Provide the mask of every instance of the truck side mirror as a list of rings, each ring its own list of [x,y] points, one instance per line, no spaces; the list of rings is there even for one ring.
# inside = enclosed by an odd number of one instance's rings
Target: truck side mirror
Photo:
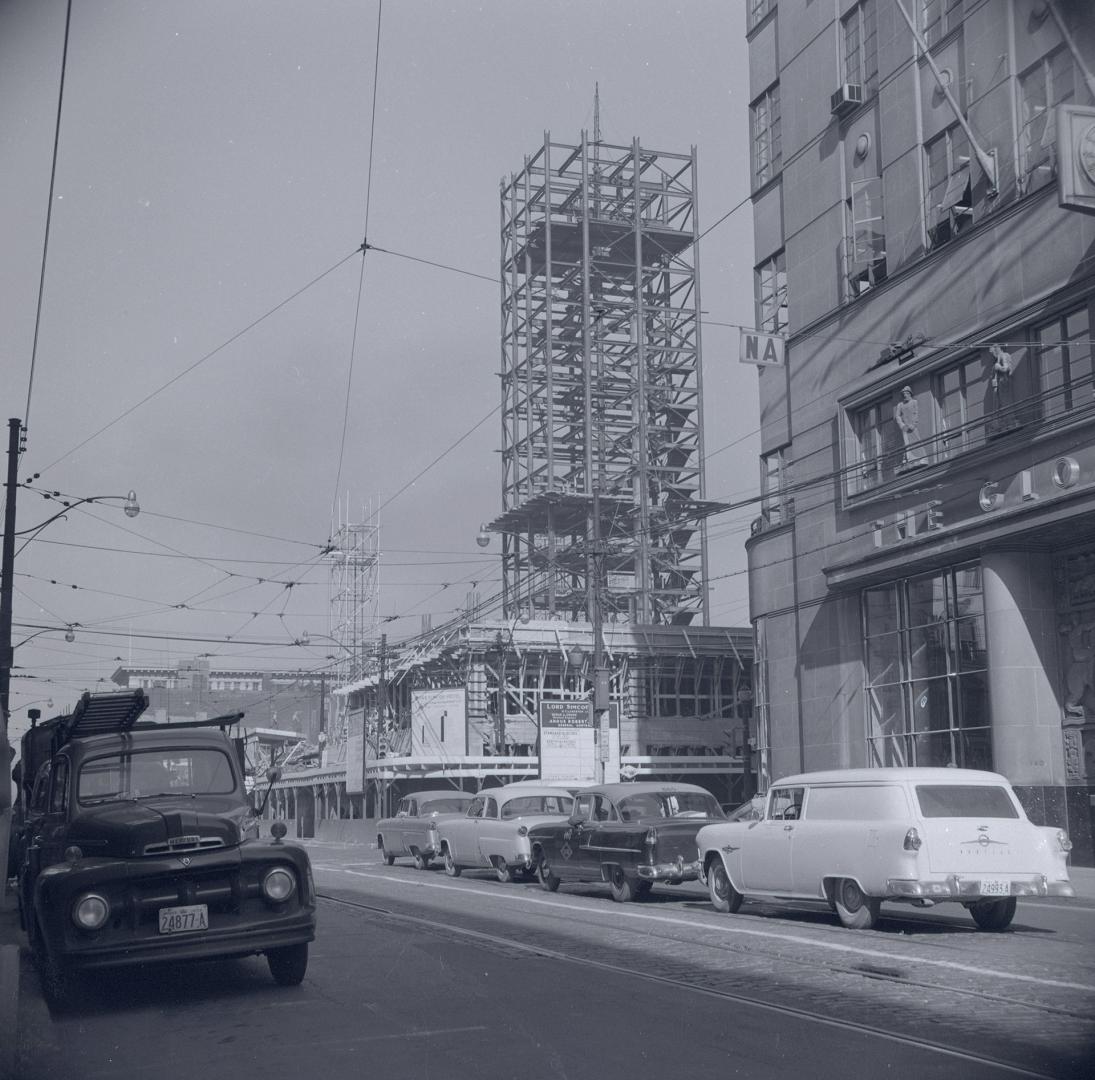
[[[274,784],[282,778],[282,769],[275,767],[267,768],[266,775],[268,783],[260,806],[256,811],[256,817],[262,817],[265,811]]]

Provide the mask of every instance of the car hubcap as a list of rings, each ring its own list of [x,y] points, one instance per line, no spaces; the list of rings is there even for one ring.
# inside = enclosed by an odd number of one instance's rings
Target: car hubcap
[[[857,911],[862,905],[862,898],[859,890],[856,884],[851,881],[845,881],[842,886],[841,897],[844,907],[850,911]]]
[[[720,866],[713,871],[713,881],[716,894],[720,900],[726,900],[728,897],[728,879],[724,870]]]

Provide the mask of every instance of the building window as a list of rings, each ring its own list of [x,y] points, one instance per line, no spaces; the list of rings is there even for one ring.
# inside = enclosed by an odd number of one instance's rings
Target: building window
[[[858,85],[862,88],[864,101],[877,91],[878,74],[876,17],[874,0],[863,0],[842,19],[841,27],[842,31],[843,57],[842,74],[843,82]]]
[[[777,82],[751,105],[752,143],[754,187],[759,187],[769,181],[780,171],[782,154],[779,86]]]
[[[964,13],[964,0],[920,0],[920,31],[929,49],[962,23]]]
[[[769,12],[774,9],[776,5],[775,0],[748,0],[748,30],[751,30],[762,21]]]
[[[761,504],[762,518],[766,527],[775,527],[789,522],[793,516],[790,508],[791,500],[787,498],[786,491],[788,484],[788,467],[785,457],[785,447],[761,456]]]
[[[862,594],[868,763],[878,766],[952,766],[982,769],[992,769],[991,721],[987,687],[987,660],[980,564],[974,563],[944,569],[865,590]]]
[[[1058,416],[1095,403],[1090,315],[1086,304],[1034,330],[1034,347],[1037,355],[1043,418]]]
[[[1056,169],[1056,124],[1053,111],[1056,106],[1073,100],[1075,88],[1073,61],[1067,49],[1062,47],[1043,58],[1018,78],[1019,114],[1022,126],[1019,134],[1021,191],[1026,191],[1046,183],[1054,176]]]
[[[845,239],[845,268],[849,299],[859,296],[884,280],[887,276],[883,195],[881,177],[852,181],[847,205],[849,229]]]
[[[970,147],[965,133],[959,125],[954,125],[924,147],[925,157],[927,200],[926,216],[930,249],[934,249],[950,240],[972,222]]]
[[[771,333],[783,333],[788,325],[788,310],[787,279],[784,254],[782,250],[755,268],[755,284],[756,324],[758,329]]]
[[[847,492],[852,495],[864,492],[894,478],[903,462],[904,445],[900,429],[895,421],[893,403],[887,397],[851,412],[851,424],[855,443],[854,460],[848,469]]]
[[[938,374],[935,381],[936,423],[935,456],[945,458],[983,444],[986,437],[986,419],[992,409],[992,366],[979,354]]]

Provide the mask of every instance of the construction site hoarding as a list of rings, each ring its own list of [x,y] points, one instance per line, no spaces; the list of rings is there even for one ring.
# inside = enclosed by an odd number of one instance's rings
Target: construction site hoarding
[[[464,687],[450,688],[430,688],[411,691],[412,726],[411,733],[411,756],[423,755],[460,757],[467,754],[466,691]]]

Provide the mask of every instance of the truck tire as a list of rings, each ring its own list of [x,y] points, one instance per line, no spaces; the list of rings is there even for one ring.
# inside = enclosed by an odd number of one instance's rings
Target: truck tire
[[[295,986],[302,982],[308,966],[308,943],[302,943],[268,950],[266,956],[271,975],[276,983],[281,986]]]

